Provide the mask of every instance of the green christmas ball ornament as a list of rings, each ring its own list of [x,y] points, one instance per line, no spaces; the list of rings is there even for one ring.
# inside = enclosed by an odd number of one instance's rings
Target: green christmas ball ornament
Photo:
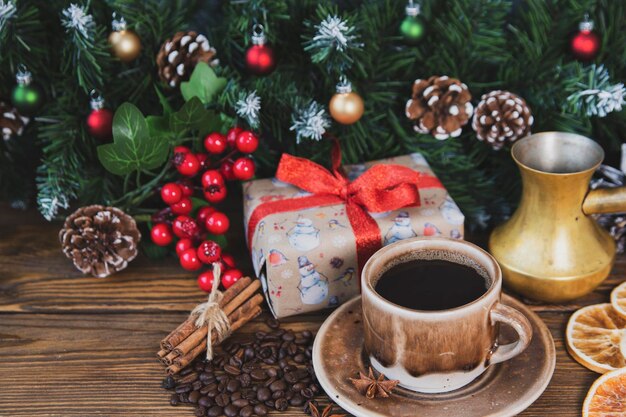
[[[400,29],[401,34],[407,43],[416,43],[423,37],[425,30],[422,20],[419,16],[420,12],[420,7],[418,4],[414,4],[412,0],[410,0],[405,9],[406,13],[405,19],[401,22]]]
[[[19,65],[16,77],[17,84],[12,92],[12,102],[15,108],[22,114],[30,116],[34,115],[44,103],[44,93],[37,85],[32,82],[32,74],[27,70],[25,66]]]

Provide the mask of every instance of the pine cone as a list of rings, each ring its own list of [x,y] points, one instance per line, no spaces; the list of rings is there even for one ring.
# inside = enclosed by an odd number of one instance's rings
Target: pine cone
[[[73,260],[75,266],[83,273],[90,273],[96,277],[104,277],[126,268],[127,264],[137,256],[138,251],[137,247],[141,236],[134,219],[117,208],[92,205],[93,206],[82,207],[66,218],[65,223],[59,234],[59,238],[64,252],[67,257]]]
[[[0,129],[4,140],[9,140],[14,135],[20,136],[23,132],[23,130],[30,120],[28,118],[20,115],[16,108],[3,101],[0,101]]]
[[[529,109],[524,99],[510,92],[506,91],[496,90],[483,95],[476,109],[472,123],[472,128],[476,131],[478,139],[482,141],[486,141],[496,150],[502,148],[507,142],[511,143],[522,137],[530,134],[530,129],[534,121]]]
[[[430,133],[436,138],[442,140],[452,137],[457,137],[461,134],[462,128],[467,123],[473,112],[473,107],[470,101],[471,95],[466,85],[458,80],[447,76],[431,76],[428,80],[418,79],[414,82],[411,99],[406,102],[406,116],[415,122],[414,129],[420,133]]]
[[[171,38],[167,40],[161,47],[157,55],[156,61],[160,78],[172,88],[177,87],[181,81],[188,80],[195,66],[199,62],[205,62],[212,66],[216,66],[219,62],[215,57],[216,51],[209,43],[205,36],[194,31],[178,32]]]

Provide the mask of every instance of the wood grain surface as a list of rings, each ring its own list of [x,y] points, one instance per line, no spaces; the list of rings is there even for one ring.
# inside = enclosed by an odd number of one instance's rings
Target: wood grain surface
[[[169,405],[169,393],[159,386],[166,373],[155,357],[159,340],[183,320],[190,309],[204,298],[195,284],[195,276],[182,270],[173,258],[157,262],[140,257],[124,271],[105,280],[82,276],[61,253],[57,238],[59,224],[44,223],[33,213],[18,213],[0,207],[0,416],[193,416],[193,408],[184,405],[173,407]],[[566,352],[563,339],[566,322],[571,312],[584,305],[607,301],[610,289],[626,278],[626,258],[619,258],[611,276],[596,292],[573,303],[557,305],[530,304],[550,328],[557,349],[557,368],[548,390],[520,416],[579,416],[584,396],[597,375],[577,364]],[[284,319],[284,326],[299,330],[317,330],[326,316],[317,314]],[[230,238],[232,251],[248,273],[250,268],[239,228],[235,227]],[[239,331],[238,338],[263,327],[265,314]],[[284,416],[304,416],[300,409],[291,409]]]

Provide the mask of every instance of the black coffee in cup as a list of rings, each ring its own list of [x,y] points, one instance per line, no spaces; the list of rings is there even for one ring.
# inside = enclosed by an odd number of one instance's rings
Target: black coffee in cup
[[[446,260],[434,259],[414,259],[393,266],[382,274],[375,286],[375,291],[389,301],[400,306],[416,310],[442,310],[454,308],[467,304],[481,297],[488,289],[488,280],[474,268],[470,266]]]

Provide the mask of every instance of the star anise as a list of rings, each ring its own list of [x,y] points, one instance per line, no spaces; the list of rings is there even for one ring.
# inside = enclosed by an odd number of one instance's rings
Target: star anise
[[[384,374],[379,374],[378,378],[375,378],[373,370],[370,366],[368,376],[359,370],[359,378],[349,378],[360,394],[365,396],[369,399],[372,399],[376,397],[381,397],[385,398],[388,397],[392,390],[399,384],[399,380],[385,380]]]
[[[347,415],[345,414],[331,414],[333,408],[333,404],[329,404],[324,410],[320,412],[315,403],[310,401],[307,405],[308,405],[309,412],[312,417],[344,417]]]

